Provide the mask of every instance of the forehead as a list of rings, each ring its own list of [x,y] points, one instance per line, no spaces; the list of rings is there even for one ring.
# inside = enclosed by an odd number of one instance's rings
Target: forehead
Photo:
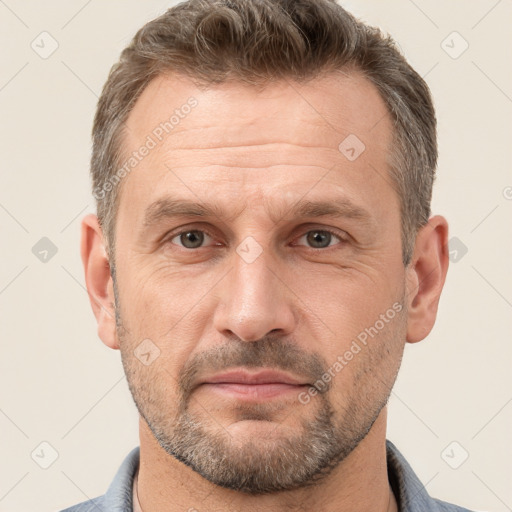
[[[195,130],[200,130],[202,137],[197,139],[198,147],[211,145],[217,140],[223,144],[229,144],[229,135],[235,133],[249,142],[254,138],[259,142],[304,136],[315,144],[315,135],[326,137],[325,142],[332,147],[342,136],[352,133],[374,145],[386,142],[391,130],[387,109],[376,87],[358,71],[348,73],[340,71],[299,84],[288,78],[270,83],[264,88],[256,87],[236,81],[199,88],[188,78],[178,75],[160,75],[151,81],[136,102],[125,124],[126,128],[124,148],[130,150],[150,135],[162,146],[160,138],[165,138],[166,146],[179,148],[181,140]],[[279,130],[286,126],[290,131],[285,134]],[[244,128],[244,132],[239,134],[240,128]]]
[[[142,213],[148,206],[173,193],[190,198],[224,200],[236,209],[236,203],[250,204],[251,199],[269,205],[275,192],[281,202],[288,198],[292,201],[309,188],[319,194],[337,188],[362,201],[371,202],[370,187],[375,200],[392,191],[387,165],[392,136],[391,121],[385,105],[374,85],[357,72],[332,74],[301,84],[284,79],[259,89],[237,82],[231,82],[200,89],[187,77],[163,75],[153,79],[138,99],[126,122],[123,145],[123,160],[132,164],[121,184],[120,213],[124,205],[130,205],[133,220],[142,220]]]

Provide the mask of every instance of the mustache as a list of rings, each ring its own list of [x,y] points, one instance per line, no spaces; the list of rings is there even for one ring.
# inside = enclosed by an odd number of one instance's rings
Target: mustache
[[[301,349],[295,341],[271,334],[270,334],[259,340],[246,342],[233,335],[226,343],[194,355],[184,366],[179,375],[178,382],[184,401],[201,382],[201,378],[208,374],[217,373],[238,367],[254,368],[259,367],[290,372],[313,385],[326,371],[328,367],[323,357],[316,353],[309,353]],[[322,393],[326,393],[331,386],[331,381],[322,389]]]

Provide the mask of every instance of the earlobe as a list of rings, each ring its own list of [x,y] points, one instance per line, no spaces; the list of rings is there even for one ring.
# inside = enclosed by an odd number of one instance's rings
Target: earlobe
[[[86,285],[91,305],[98,324],[98,335],[107,346],[114,349],[119,349],[116,331],[113,286],[108,257],[105,248],[102,231],[96,215],[91,214],[82,219],[81,232],[81,256],[84,268]]]
[[[436,318],[440,296],[444,285],[449,264],[448,251],[448,225],[446,219],[441,216],[434,216],[418,231],[412,260],[407,270],[407,301],[408,305],[407,320],[407,342],[414,343],[422,340],[432,331]]]

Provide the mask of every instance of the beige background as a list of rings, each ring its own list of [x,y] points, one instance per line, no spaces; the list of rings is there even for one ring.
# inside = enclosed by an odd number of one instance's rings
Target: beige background
[[[138,442],[138,417],[125,380],[118,352],[107,349],[99,340],[85,289],[79,251],[79,218],[95,209],[89,189],[88,165],[91,124],[97,98],[110,67],[138,27],[173,3],[154,0],[78,0],[68,1],[0,0],[0,127],[1,161],[0,214],[2,257],[0,272],[1,343],[0,374],[0,511],[51,512],[104,493],[124,457]],[[512,177],[511,170],[512,80],[511,1],[352,0],[343,3],[350,11],[393,35],[412,64],[429,81],[439,116],[440,164],[432,211],[447,216],[458,254],[451,265],[435,329],[425,342],[407,348],[400,376],[390,402],[389,437],[406,456],[432,495],[478,510],[512,511],[511,463],[512,401],[512,272]],[[49,238],[59,251],[42,263],[31,250],[42,237]],[[54,39],[59,47],[44,59],[31,47],[31,42],[40,53],[51,51]],[[39,466],[52,463],[52,449],[41,442],[49,443],[59,456],[46,470]]]

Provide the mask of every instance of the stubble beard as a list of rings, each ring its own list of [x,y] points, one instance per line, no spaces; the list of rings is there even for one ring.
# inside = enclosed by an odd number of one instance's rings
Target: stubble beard
[[[382,383],[380,388],[372,387],[370,396],[364,392],[364,379],[370,377],[379,359],[390,353],[386,346],[355,374],[350,397],[344,397],[346,405],[337,411],[332,402],[331,390],[318,394],[305,406],[298,402],[288,406],[291,411],[286,418],[294,416],[300,426],[292,429],[275,421],[276,406],[268,402],[234,407],[237,421],[252,421],[247,436],[235,436],[205,412],[206,405],[201,405],[196,409],[204,414],[193,413],[190,406],[195,400],[193,392],[186,382],[191,373],[183,372],[178,382],[179,391],[177,403],[155,385],[163,381],[133,356],[134,340],[129,339],[117,307],[116,316],[123,365],[131,393],[139,413],[164,451],[196,472],[215,485],[252,495],[271,494],[315,485],[331,473],[365,438],[388,401],[401,361],[401,354],[393,377]],[[298,366],[296,356],[305,355],[292,344],[284,343],[278,338],[264,338],[261,342],[228,344],[222,347],[223,351],[214,359],[219,368],[224,361],[235,362],[239,365],[293,369]],[[310,371],[313,367],[317,375],[321,366],[326,369],[325,362],[311,359]],[[259,427],[256,422],[265,422],[264,431],[272,435],[257,435]]]

